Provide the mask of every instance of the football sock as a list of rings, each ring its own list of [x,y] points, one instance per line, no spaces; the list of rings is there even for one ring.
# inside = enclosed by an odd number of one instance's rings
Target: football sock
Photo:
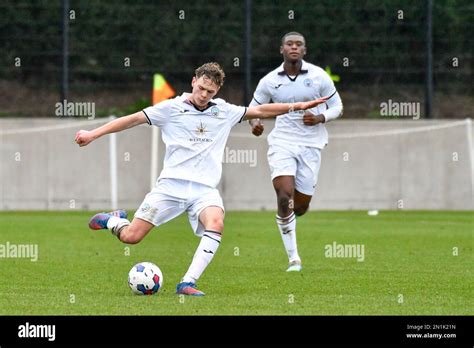
[[[296,217],[293,211],[288,217],[283,218],[277,215],[276,220],[278,228],[282,237],[283,242],[289,258],[289,262],[297,261],[301,261],[297,251],[296,232]]]
[[[191,264],[187,272],[183,278],[181,282],[190,282],[195,283],[199,278],[205,269],[211,261],[220,244],[221,238],[221,232],[206,230],[203,235],[201,239],[200,243],[196,251]]]
[[[107,223],[107,228],[112,231],[110,232],[114,235],[119,239],[120,239],[120,233],[124,227],[128,226],[130,225],[130,221],[126,219],[117,217],[115,216],[111,216],[113,217],[110,217]]]

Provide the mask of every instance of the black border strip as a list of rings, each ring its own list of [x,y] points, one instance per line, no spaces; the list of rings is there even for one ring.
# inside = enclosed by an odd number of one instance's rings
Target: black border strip
[[[292,315],[278,316],[225,316],[217,314],[213,316],[93,316],[0,316],[0,344],[2,348],[8,348],[16,345],[37,347],[75,344],[79,346],[90,344],[117,345],[130,344],[134,346],[146,344],[153,346],[168,344],[176,346],[183,334],[187,337],[194,337],[193,344],[201,344],[222,346],[230,343],[239,345],[248,344],[282,344],[293,348],[295,344],[308,343],[312,348],[321,344],[341,344],[355,348],[357,344],[380,346],[385,344],[433,347],[440,346],[459,347],[472,347],[472,328],[474,323],[473,316],[296,316]],[[29,325],[55,325],[55,341],[49,341],[47,337],[19,337],[20,325],[25,325],[28,321]],[[211,328],[220,334],[219,342],[209,341],[209,336],[203,336],[203,328]],[[428,334],[455,334],[455,337],[431,338],[413,337],[413,333],[423,335]],[[177,295],[176,306],[186,306],[188,302],[199,308],[199,298],[186,298],[185,303],[180,303]],[[157,307],[162,306],[159,294],[147,299]],[[298,327],[297,334],[276,334],[287,333],[289,327]],[[223,296],[209,293],[205,297],[212,301],[212,296]],[[117,328],[128,328],[121,331]],[[290,312],[292,304],[288,304]]]

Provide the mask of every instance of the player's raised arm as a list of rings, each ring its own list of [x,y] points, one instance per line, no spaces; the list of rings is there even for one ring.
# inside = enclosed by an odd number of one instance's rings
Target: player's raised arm
[[[91,131],[81,130],[76,133],[75,141],[78,145],[82,147],[87,145],[94,140],[104,135],[112,133],[119,132],[126,129],[131,128],[144,123],[147,123],[147,119],[143,111],[141,111],[127,116],[121,117],[111,121],[106,124]]]
[[[302,110],[306,110],[317,106],[317,105],[325,103],[329,97],[325,97],[306,102],[286,103],[280,103],[264,104],[248,108],[244,119],[248,120],[258,118],[272,118],[289,112]]]

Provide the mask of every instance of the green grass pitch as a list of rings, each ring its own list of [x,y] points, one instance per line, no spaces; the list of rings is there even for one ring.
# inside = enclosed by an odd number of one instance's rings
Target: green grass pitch
[[[0,212],[0,244],[38,244],[39,257],[36,263],[24,258],[0,258],[0,315],[462,315],[473,315],[473,212],[381,211],[378,216],[369,216],[363,211],[337,212],[317,211],[297,219],[299,251],[304,266],[302,273],[286,273],[287,261],[281,238],[276,228],[273,212],[227,212],[223,240],[213,261],[198,282],[199,288],[207,294],[201,298],[180,297],[174,294],[176,284],[187,270],[199,241],[193,234],[185,215],[153,230],[141,243],[129,246],[121,243],[107,231],[90,231],[86,225],[92,212]],[[130,268],[139,261],[155,262],[164,273],[164,284],[159,293],[153,296],[134,296],[127,286],[127,275]],[[334,242],[341,244],[364,244],[365,260],[359,263],[355,258],[330,258],[325,256],[325,246]]]

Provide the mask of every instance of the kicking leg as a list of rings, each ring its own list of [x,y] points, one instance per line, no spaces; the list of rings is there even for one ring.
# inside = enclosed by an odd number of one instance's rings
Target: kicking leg
[[[138,218],[134,218],[130,224],[122,227],[123,228],[116,229],[115,233],[112,231],[113,234],[117,236],[120,241],[127,244],[136,244],[142,240],[151,230],[155,226],[149,222]]]
[[[132,223],[126,219],[127,213],[122,210],[118,210],[108,213],[100,213],[93,216],[89,223],[89,227],[95,230],[104,229],[108,229],[121,241],[128,244],[135,244],[141,241],[154,226],[154,225],[144,220],[137,218],[133,219]]]
[[[203,225],[205,230],[194,256],[191,264],[187,272],[181,281],[177,286],[177,294],[180,294],[196,296],[202,296],[205,294],[201,291],[196,289],[196,282],[202,274],[213,258],[220,244],[222,234],[224,226],[224,213],[221,207],[215,206],[207,206],[199,215],[199,222]]]
[[[273,185],[277,194],[278,214],[276,218],[277,225],[281,235],[288,257],[290,266],[287,271],[301,271],[301,260],[298,254],[296,238],[296,221],[294,207],[295,181],[293,176],[279,176],[273,179]]]

